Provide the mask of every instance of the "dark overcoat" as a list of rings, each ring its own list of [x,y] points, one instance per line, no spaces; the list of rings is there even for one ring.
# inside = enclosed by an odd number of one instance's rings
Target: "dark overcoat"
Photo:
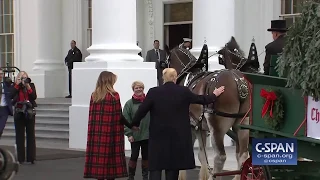
[[[149,171],[162,170],[183,170],[195,168],[195,162],[193,149],[191,129],[189,117],[189,104],[209,104],[214,102],[216,96],[212,94],[207,96],[197,95],[193,94],[187,87],[179,86],[172,82],[167,82],[162,86],[151,88],[146,96],[146,98],[137,111],[131,124],[138,127],[142,118],[150,111],[149,142]]]
[[[265,46],[265,52],[266,54],[264,64],[263,63],[264,69],[264,73],[265,75],[269,75],[269,71],[271,58],[272,55],[278,55],[283,52],[283,50],[285,43],[285,37],[286,36],[282,35],[277,38],[277,39]]]
[[[74,49],[70,49],[68,52],[67,56],[65,58],[65,62],[68,67],[69,71],[71,69],[73,69],[73,63],[76,62],[81,62],[82,60],[82,54],[80,50],[76,47]]]
[[[84,178],[105,179],[112,179],[124,177],[127,177],[127,172],[125,155],[124,146],[124,132],[123,123],[121,122],[122,112],[119,95],[118,93],[115,93],[114,96],[107,94],[104,101],[98,103],[94,103],[91,96],[89,111],[88,132],[84,174]]]

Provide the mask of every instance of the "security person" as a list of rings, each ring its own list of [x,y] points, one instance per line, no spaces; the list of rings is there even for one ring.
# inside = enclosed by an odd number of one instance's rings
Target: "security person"
[[[77,48],[75,39],[74,41],[73,39],[70,44],[71,46],[71,48],[68,52],[67,56],[65,58],[65,64],[68,68],[69,84],[69,95],[65,97],[67,98],[71,98],[72,96],[72,75],[73,63],[76,62],[81,62],[82,60],[82,55],[81,51]]]

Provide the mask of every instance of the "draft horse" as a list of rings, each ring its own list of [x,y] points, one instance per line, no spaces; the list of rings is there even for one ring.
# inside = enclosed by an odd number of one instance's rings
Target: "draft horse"
[[[222,171],[226,160],[226,154],[224,146],[224,137],[228,132],[231,127],[237,139],[236,148],[236,157],[239,168],[248,157],[249,130],[240,130],[237,126],[242,121],[243,124],[249,124],[249,115],[250,107],[249,88],[248,84],[243,75],[239,70],[246,62],[242,52],[233,38],[234,43],[227,43],[225,47],[217,53],[222,55],[219,61],[227,68],[225,69],[212,72],[202,71],[196,67],[197,61],[193,55],[188,50],[177,47],[168,52],[168,66],[177,70],[178,74],[178,78],[177,83],[181,85],[186,86],[194,93],[200,95],[212,93],[215,88],[222,86],[226,87],[225,92],[219,97],[215,103],[208,106],[198,105],[194,104],[190,106],[190,117],[191,123],[194,127],[196,136],[199,141],[200,152],[199,157],[201,164],[200,179],[206,180],[213,177],[209,175],[209,165],[207,161],[207,155],[205,150],[206,144],[206,137],[203,129],[207,125],[211,135],[211,141],[214,151],[214,164],[212,174],[218,173]],[[231,46],[238,46],[231,50]],[[180,176],[180,180],[185,177]],[[235,179],[240,179],[238,175]]]

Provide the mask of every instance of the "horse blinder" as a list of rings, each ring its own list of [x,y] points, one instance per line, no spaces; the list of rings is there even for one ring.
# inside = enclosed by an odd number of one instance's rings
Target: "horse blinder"
[[[222,55],[219,55],[218,58],[220,66],[221,65],[225,65],[224,58],[223,60]]]

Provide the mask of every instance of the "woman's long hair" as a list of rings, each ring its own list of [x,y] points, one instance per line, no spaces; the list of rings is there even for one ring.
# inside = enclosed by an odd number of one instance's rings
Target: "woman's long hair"
[[[96,102],[100,102],[104,100],[106,95],[109,94],[113,96],[114,96],[115,91],[116,92],[113,87],[117,79],[117,76],[111,72],[107,71],[102,71],[104,72],[101,72],[98,78],[94,92],[92,94],[93,102],[98,103]]]

